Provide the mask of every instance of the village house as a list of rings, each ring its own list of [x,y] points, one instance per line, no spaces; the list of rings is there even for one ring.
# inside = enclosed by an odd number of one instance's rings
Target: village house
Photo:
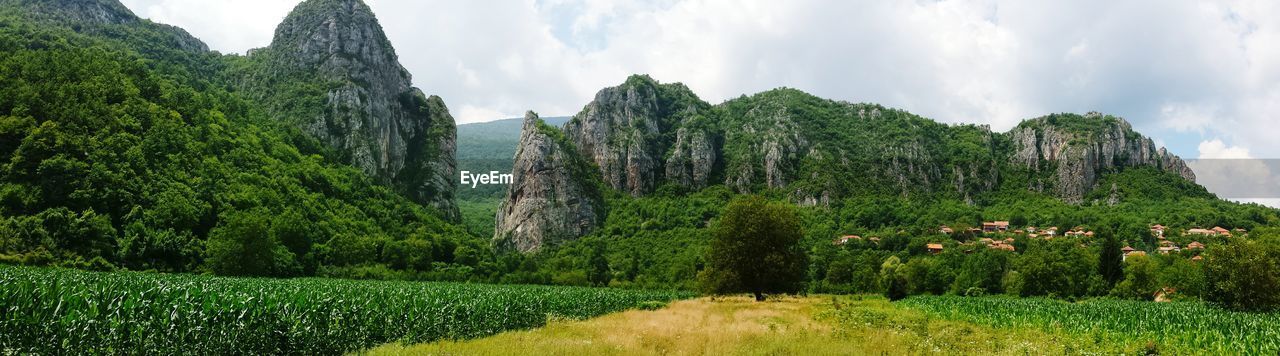
[[[988,248],[1008,251],[1012,252],[1017,250],[1011,243],[1005,243],[1000,241],[996,241],[995,243],[988,246]]]
[[[843,245],[853,240],[861,240],[861,237],[857,235],[846,235],[836,238],[833,242],[833,244],[838,245]]]
[[[1226,229],[1219,226],[1215,226],[1215,227],[1211,229],[1216,235],[1218,235],[1230,237],[1231,235],[1230,231]]]
[[[940,228],[940,233],[949,235],[953,233],[954,231],[953,229],[943,224]]]
[[[1197,241],[1193,241],[1187,245],[1187,249],[1196,250],[1203,250],[1205,247],[1205,245]]]
[[[1150,230],[1153,235],[1157,236],[1159,238],[1163,238],[1164,234],[1165,227],[1159,224],[1158,224],[1150,226]]]
[[[1193,262],[1199,262],[1203,260],[1203,257],[1199,255],[1197,255],[1191,258],[1192,263]]]
[[[983,232],[991,233],[992,232],[1003,232],[1009,229],[1009,221],[995,221],[993,222],[982,222],[982,228]]]
[[[931,243],[926,245],[927,251],[931,254],[937,254],[942,252],[943,250],[943,245],[934,243]]]
[[[1216,235],[1215,231],[1199,228],[1187,229],[1184,235],[1195,235],[1212,236]]]
[[[1053,236],[1057,235],[1058,229],[1059,231],[1058,227],[1054,226],[1056,227],[1050,227],[1045,231],[1047,235],[1052,236]]]
[[[1146,256],[1146,252],[1139,250],[1131,250],[1133,251],[1125,252],[1122,257],[1122,261],[1127,261],[1127,258],[1135,256]]]
[[[1164,246],[1157,248],[1157,252],[1161,254],[1167,255],[1167,254],[1175,252],[1179,252],[1181,250],[1175,245],[1171,246]]]

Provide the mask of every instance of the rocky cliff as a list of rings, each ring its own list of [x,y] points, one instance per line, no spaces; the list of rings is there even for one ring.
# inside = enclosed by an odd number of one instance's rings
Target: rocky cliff
[[[834,202],[852,198],[945,199],[980,206],[1007,192],[1016,197],[1027,191],[1055,196],[1068,203],[1079,204],[1097,188],[1102,176],[1134,167],[1152,167],[1193,182],[1196,177],[1180,158],[1156,148],[1152,140],[1137,133],[1123,119],[1092,113],[1088,115],[1058,114],[1026,121],[1007,133],[994,132],[986,125],[947,125],[903,111],[872,105],[822,99],[795,89],[782,88],[736,98],[714,106],[704,103],[681,84],[660,84],[648,76],[633,76],[621,85],[601,90],[590,103],[564,126],[565,138],[579,156],[594,163],[604,187],[637,196],[651,194],[658,186],[673,185],[695,190],[720,183],[742,194],[773,190],[786,192],[792,201],[803,206],[829,206]],[[533,174],[535,163],[545,166],[562,159],[523,155],[515,170],[534,179],[512,186],[498,220],[500,241],[522,250],[536,249],[549,235],[572,239],[587,233],[597,222],[586,218],[585,207],[554,202],[579,198],[579,192],[552,190],[580,178],[559,168]],[[532,145],[523,141],[520,148],[533,152],[550,152],[534,139]],[[1104,202],[1115,205],[1121,198],[1113,184]],[[540,191],[534,200],[523,201],[530,191]],[[552,224],[569,216],[569,225]]]
[[[396,54],[371,10],[361,0],[308,0],[298,5],[278,27],[270,47],[253,51],[248,61],[257,65],[244,81],[245,90],[263,101],[273,116],[296,126],[328,147],[344,162],[359,168],[383,184],[388,185],[417,202],[435,207],[447,218],[457,220],[458,214],[454,200],[456,135],[454,121],[440,97],[425,95],[412,85],[410,74],[399,64]]]
[[[497,212],[494,242],[497,247],[530,253],[545,246],[586,235],[602,223],[604,204],[594,167],[578,154],[573,145],[557,130],[547,125],[530,111],[525,117],[521,137],[514,159],[513,180]]]
[[[710,111],[710,106],[696,97],[688,88],[681,84],[661,84],[646,76],[631,76],[621,85],[601,90],[585,108],[566,123],[563,129],[568,139],[575,144],[581,155],[588,158],[598,166],[607,186],[637,196],[652,192],[670,174],[676,182],[692,187],[704,187],[709,179],[716,160],[714,135],[697,124],[708,120],[703,114]],[[673,155],[667,155],[674,148]]]
[[[1036,181],[1032,189],[1043,190],[1045,185],[1052,187],[1052,193],[1070,203],[1080,203],[1085,195],[1094,188],[1101,174],[1123,168],[1147,166],[1178,175],[1189,181],[1195,181],[1195,175],[1182,159],[1169,153],[1163,148],[1157,149],[1152,140],[1135,132],[1126,120],[1093,112],[1083,116],[1073,115],[1053,115],[1025,121],[1008,133],[1013,145],[1012,163],[1034,171],[1049,173]]]

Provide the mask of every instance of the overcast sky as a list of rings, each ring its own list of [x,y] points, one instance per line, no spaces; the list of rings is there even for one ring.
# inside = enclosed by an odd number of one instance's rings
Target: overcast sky
[[[1100,111],[1125,117],[1138,129],[1185,158],[1280,158],[1280,2],[1257,0],[1225,1],[995,1],[782,1],[700,0],[678,1],[563,0],[455,1],[368,0],[418,88],[443,97],[459,124],[517,116],[532,108],[545,116],[574,115],[603,87],[619,84],[630,73],[646,73],[663,82],[682,81],[710,103],[781,86],[794,87],[826,98],[885,104],[945,122],[985,123],[1002,132],[1023,119],[1050,113]],[[122,0],[140,16],[186,29],[218,51],[239,53],[269,44],[274,28],[298,0]]]

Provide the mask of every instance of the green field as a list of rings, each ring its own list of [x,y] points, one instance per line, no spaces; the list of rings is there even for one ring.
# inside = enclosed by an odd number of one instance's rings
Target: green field
[[[1134,343],[1147,344],[1158,351],[1181,350],[1212,354],[1277,354],[1280,350],[1280,313],[1244,313],[1227,311],[1198,302],[1160,303],[1118,300],[1092,300],[1074,303],[1059,300],[1032,298],[1020,299],[997,297],[917,296],[895,303],[901,306],[922,311],[931,316],[974,323],[1004,329],[1037,329],[1073,335],[1077,340],[1095,344],[1114,344]]]
[[[549,317],[583,318],[690,297],[687,293],[568,287],[334,280],[330,279],[285,279],[227,278],[192,275],[134,273],[104,273],[0,266],[0,336],[0,354],[280,354],[332,354],[354,351],[393,341],[420,342],[442,339],[464,339],[544,325]]]

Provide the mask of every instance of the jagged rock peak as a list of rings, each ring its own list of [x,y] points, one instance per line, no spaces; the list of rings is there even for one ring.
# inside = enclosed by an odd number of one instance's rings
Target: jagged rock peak
[[[265,71],[250,79],[249,89],[261,98],[276,95],[274,86],[283,86],[282,90],[297,90],[288,86],[297,81],[309,81],[327,90],[322,97],[308,98],[323,103],[321,108],[297,108],[295,104],[277,102],[269,110],[276,118],[296,125],[337,152],[341,160],[360,169],[381,183],[392,186],[399,192],[417,202],[437,208],[447,219],[457,221],[458,215],[453,196],[456,183],[455,176],[456,130],[454,121],[440,97],[425,95],[412,85],[411,77],[398,61],[394,50],[370,8],[360,0],[307,0],[296,6],[277,29],[271,47],[254,52],[249,58],[265,62]]]
[[[400,65],[395,51],[371,9],[360,0],[307,0],[297,5],[277,28],[270,47],[298,55],[287,59],[296,61],[301,65],[316,65],[331,64],[336,56],[358,59],[371,65],[385,66],[395,69],[385,75],[403,78],[407,82],[410,76]]]
[[[1085,115],[1065,114],[1055,114],[1022,122],[1008,133],[1014,144],[1013,162],[1036,171],[1056,166],[1055,183],[1057,195],[1065,201],[1072,203],[1082,203],[1083,196],[1093,189],[1101,173],[1121,168],[1148,166],[1176,174],[1190,181],[1195,182],[1195,175],[1182,159],[1161,148],[1157,149],[1151,139],[1134,131],[1131,124],[1122,118],[1091,112]]]
[[[710,105],[702,101],[681,83],[662,84],[646,75],[633,75],[620,85],[600,90],[591,103],[564,125],[564,133],[577,147],[581,155],[588,158],[598,166],[607,186],[637,196],[652,192],[668,173],[673,174],[676,182],[694,187],[705,186],[709,172],[700,172],[693,166],[697,162],[714,163],[713,142],[704,128],[686,129],[683,136],[677,131],[691,121],[708,121],[703,115],[710,113]],[[664,156],[674,146],[678,146],[675,157]]]
[[[496,247],[525,253],[537,251],[543,247],[586,235],[603,222],[604,203],[594,170],[554,128],[547,125],[531,111],[525,114],[521,136],[514,159],[512,183],[496,214],[496,228],[493,240]]]

